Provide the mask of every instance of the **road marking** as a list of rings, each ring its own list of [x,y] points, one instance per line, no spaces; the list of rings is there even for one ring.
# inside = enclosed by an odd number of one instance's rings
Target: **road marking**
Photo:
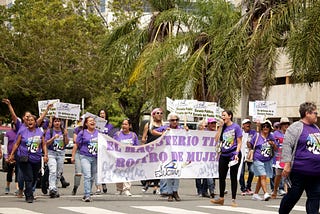
[[[3,214],[43,214],[41,213],[40,213],[24,209],[16,208],[0,208],[0,213]]]
[[[297,205],[292,209],[296,211],[301,211],[305,212],[306,211],[306,207],[305,206],[301,206]],[[267,205],[267,207],[270,207],[279,209],[279,205]]]
[[[272,211],[268,211],[257,209],[248,208],[240,207],[222,206],[199,206],[197,207],[206,208],[219,210],[226,211],[237,212],[244,213],[253,214],[251,213],[268,214],[278,214],[278,212]]]
[[[166,206],[132,206],[130,207],[146,210],[156,212],[170,214],[175,214],[179,213],[188,214],[208,214],[208,213],[197,211],[192,211],[184,209],[168,207]]]
[[[112,210],[108,210],[94,207],[59,207],[59,208],[75,212],[87,214],[87,213],[102,214],[125,214],[125,213],[113,211]]]

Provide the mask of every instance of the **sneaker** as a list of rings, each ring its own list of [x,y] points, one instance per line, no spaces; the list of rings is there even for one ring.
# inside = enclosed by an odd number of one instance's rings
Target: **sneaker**
[[[7,186],[5,189],[5,194],[9,194],[10,190],[9,186],[8,188]]]
[[[228,194],[228,190],[226,190],[225,189],[224,194]]]
[[[242,196],[246,196],[247,192],[248,191],[242,191],[241,194]]]
[[[249,189],[246,190],[246,195],[253,195],[255,193]]]
[[[280,189],[279,192],[279,196],[283,196],[287,194],[286,193],[283,189]]]
[[[82,201],[87,202],[91,202],[92,200],[90,196],[84,196],[82,199]]]
[[[97,189],[95,193],[96,195],[100,195],[101,194],[101,190],[99,189]]]
[[[215,194],[213,193],[211,193],[210,196],[210,198],[214,199],[215,198]]]
[[[252,199],[253,200],[260,201],[264,200],[257,194],[253,194]]]
[[[223,205],[224,203],[224,198],[220,198],[216,199],[211,199],[210,202],[214,204],[218,204]]]
[[[56,198],[60,196],[57,192],[56,190],[50,190],[49,193],[50,198]]]
[[[75,186],[72,191],[72,195],[76,195],[77,191],[78,188]]]
[[[268,201],[271,197],[269,193],[265,193],[264,196],[264,201]]]
[[[237,207],[238,205],[235,200],[236,199],[232,199],[231,206],[233,207]]]
[[[107,193],[107,189],[106,184],[102,184],[103,192],[103,193]]]
[[[125,190],[124,193],[126,196],[132,196],[132,194],[128,191],[130,190]]]
[[[27,203],[33,203],[33,197],[31,196],[29,197],[27,197],[26,200]]]
[[[18,198],[22,198],[23,196],[23,190],[18,189],[20,190],[16,191],[16,195]]]

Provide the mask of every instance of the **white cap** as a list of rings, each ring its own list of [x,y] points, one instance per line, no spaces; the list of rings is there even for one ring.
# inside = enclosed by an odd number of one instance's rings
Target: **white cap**
[[[244,119],[243,121],[242,119],[242,124],[250,123],[252,122],[248,119]]]

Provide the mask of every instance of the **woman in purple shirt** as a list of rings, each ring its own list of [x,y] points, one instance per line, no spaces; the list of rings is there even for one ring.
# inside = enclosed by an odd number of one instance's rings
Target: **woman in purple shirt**
[[[219,164],[218,168],[219,172],[219,180],[220,198],[216,199],[210,199],[211,203],[223,205],[224,203],[224,198],[226,183],[226,179],[227,173],[230,167],[230,173],[232,196],[232,201],[231,206],[237,206],[237,203],[235,201],[236,197],[237,185],[238,181],[237,180],[237,175],[240,162],[241,158],[242,130],[238,124],[232,122],[233,117],[233,113],[228,110],[222,111],[222,120],[219,121],[219,128],[215,138],[216,142],[220,141],[221,149],[221,153],[219,159]],[[230,161],[234,161],[235,164],[231,166],[229,163],[233,163]]]
[[[7,161],[8,157],[8,154],[11,154],[15,141],[17,134],[17,132],[16,127],[14,123],[11,124],[12,130],[6,132],[5,137],[7,137],[8,140],[7,151],[6,155],[4,157]],[[10,191],[10,184],[12,181],[13,174],[16,167],[15,168],[16,163],[7,163],[7,168],[8,166],[6,179],[7,183],[5,190],[5,194],[8,194]],[[16,185],[18,181],[17,177],[17,173],[15,173],[15,179]]]
[[[272,124],[268,119],[261,124],[260,129],[261,131],[254,136],[248,144],[248,148],[254,149],[253,162],[252,168],[254,175],[258,177],[258,180],[255,191],[252,197],[253,200],[261,200],[268,201],[271,196],[267,191],[266,182],[267,177],[271,178],[273,175],[272,167],[273,159],[274,154],[277,149],[277,144],[276,146],[275,140],[271,132],[272,130]],[[262,199],[258,194],[261,187],[264,193],[264,197]]]
[[[91,191],[93,183],[97,178],[97,160],[98,138],[98,131],[96,128],[96,123],[93,117],[90,116],[84,119],[83,131],[82,129],[77,136],[76,140],[75,149],[79,148],[81,166],[82,170],[82,173],[84,177],[84,195],[82,199],[85,202],[91,202],[92,200],[90,196]],[[75,152],[72,156],[73,163],[75,159]]]
[[[124,119],[122,123],[121,130],[115,133],[113,137],[114,139],[118,141],[122,144],[135,146],[139,145],[138,137],[137,136],[135,132],[130,131],[131,125],[131,121],[128,119]],[[127,196],[132,196],[131,192],[130,194],[131,182],[124,182],[122,183],[116,183],[116,187],[120,194],[124,193]]]
[[[17,156],[17,160],[19,163],[22,171],[23,177],[25,184],[25,195],[27,203],[33,203],[34,198],[33,193],[33,187],[36,183],[38,175],[41,165],[41,158],[43,153],[44,155],[43,159],[46,164],[48,161],[48,157],[47,148],[44,139],[43,133],[40,129],[36,127],[36,116],[30,115],[27,121],[27,128],[19,131],[17,139],[8,160],[9,162],[13,162],[14,158],[14,154],[18,151]]]

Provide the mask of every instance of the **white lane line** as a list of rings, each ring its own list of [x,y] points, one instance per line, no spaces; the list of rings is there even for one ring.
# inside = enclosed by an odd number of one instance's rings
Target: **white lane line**
[[[301,211],[305,212],[306,210],[305,206],[301,206],[297,205],[292,209],[296,211]],[[279,205],[267,205],[267,207],[270,207],[279,209]]]
[[[208,214],[208,213],[197,211],[192,211],[184,209],[168,207],[166,206],[132,206],[130,207],[146,210],[156,212],[170,214],[175,214],[179,213],[188,214]]]
[[[41,213],[32,211],[24,209],[16,208],[0,208],[0,213],[3,214],[43,214]]]
[[[267,211],[259,209],[255,209],[242,207],[238,207],[224,206],[199,206],[197,207],[213,209],[218,210],[225,211],[236,212],[252,214],[252,213],[267,214],[278,214],[278,212],[272,211]]]
[[[112,210],[108,210],[94,207],[59,207],[59,208],[75,212],[87,214],[87,213],[102,214],[125,214],[125,213],[113,211]]]

